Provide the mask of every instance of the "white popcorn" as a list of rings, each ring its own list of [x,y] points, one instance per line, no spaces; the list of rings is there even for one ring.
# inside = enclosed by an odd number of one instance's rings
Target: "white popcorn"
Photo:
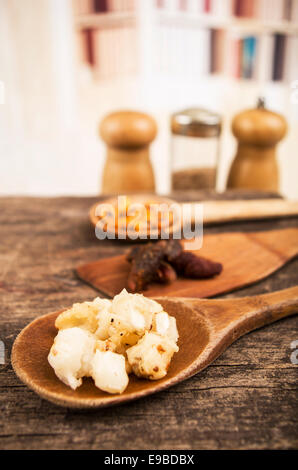
[[[103,340],[105,340],[109,338],[110,334],[110,328],[112,324],[114,315],[110,310],[111,309],[106,309],[102,311],[97,315],[98,328],[95,332],[95,335],[98,339]]]
[[[166,334],[174,343],[177,343],[179,338],[178,330],[177,329],[176,318],[172,316],[169,316],[169,327]]]
[[[132,332],[136,332],[140,334],[144,334],[145,330],[150,328],[152,320],[152,315],[149,311],[149,315],[145,316],[144,312],[140,306],[140,303],[137,295],[130,294],[124,289],[120,294],[115,296],[112,302],[112,310],[115,315],[114,320],[115,322],[113,326],[115,331],[123,329],[124,330]]]
[[[82,328],[74,327],[71,328],[60,330],[55,339],[48,356],[48,360],[59,379],[74,390],[82,384],[82,377],[90,375],[90,363],[94,354],[95,340],[92,334]]]
[[[166,336],[162,336],[157,333],[151,332],[145,334],[136,345],[127,350],[127,355],[129,363],[131,366],[133,371],[137,376],[155,380],[162,378],[166,375],[173,354],[179,350],[178,346]]]
[[[154,321],[153,324],[153,331],[163,336],[164,335],[171,339],[174,343],[177,343],[179,337],[176,324],[176,320],[174,317],[170,316],[165,312],[164,311],[155,315]]]
[[[74,304],[71,308],[61,313],[57,318],[55,324],[59,331],[48,356],[48,361],[53,368],[58,378],[74,390],[82,384],[82,377],[92,376],[96,386],[102,390],[111,393],[122,393],[128,385],[128,374],[134,372],[137,376],[155,380],[165,376],[173,354],[179,350],[176,344],[178,340],[178,334],[175,318],[168,315],[159,303],[140,294],[130,294],[124,289],[120,294],[115,296],[113,300],[97,298],[92,301]]]
[[[56,320],[55,325],[59,330],[67,328],[75,327],[79,327],[87,330],[94,333],[98,327],[98,317],[101,313],[106,311],[111,305],[111,301],[104,299],[97,298],[91,302],[77,303],[72,306],[72,308],[65,311],[58,316]]]
[[[134,299],[134,304],[136,309],[145,317],[146,325],[146,329],[150,330],[152,323],[153,315],[163,311],[163,309],[161,305],[157,302],[152,299],[147,298],[140,294],[130,294]]]
[[[155,315],[155,329],[158,334],[162,335],[166,335],[170,325],[169,316],[166,312],[161,312]]]
[[[123,355],[108,351],[103,352],[99,350],[97,350],[91,362],[91,374],[95,382],[95,385],[102,390],[112,394],[121,393],[124,391],[128,384],[129,379],[126,370],[125,359]]]

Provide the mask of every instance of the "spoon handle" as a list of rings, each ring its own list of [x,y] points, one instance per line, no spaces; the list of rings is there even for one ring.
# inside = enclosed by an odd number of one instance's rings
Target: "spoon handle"
[[[262,199],[260,200],[248,200],[226,201],[203,201],[196,203],[184,203],[183,206],[189,206],[189,209],[196,204],[203,204],[204,218],[204,225],[215,223],[242,220],[284,217],[298,215],[298,201],[275,199]],[[192,222],[194,222],[194,213],[192,213],[191,218]]]
[[[262,326],[273,322],[288,316],[298,313],[298,286],[294,286],[283,290],[261,295],[254,297],[256,301],[256,309],[255,311],[256,321],[260,322]]]
[[[219,336],[232,334],[233,340],[253,330],[274,322],[285,317],[298,313],[298,285],[290,288],[271,293],[248,297],[218,300],[207,300],[200,303],[200,309],[212,325],[214,333]]]

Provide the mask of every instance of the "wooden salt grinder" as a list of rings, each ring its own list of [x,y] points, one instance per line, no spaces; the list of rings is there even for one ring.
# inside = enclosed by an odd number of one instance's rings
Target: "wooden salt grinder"
[[[157,135],[157,126],[155,120],[148,115],[139,112],[127,111],[121,111],[110,114],[104,118],[100,126],[100,134],[102,138],[107,145],[107,157],[103,173],[102,188],[102,194],[121,194],[137,192],[154,192],[155,189],[154,176],[149,156],[149,145]]]
[[[232,124],[232,129],[233,133],[238,140],[238,147],[236,156],[231,166],[227,184],[227,188],[243,188],[268,191],[278,191],[279,187],[279,177],[278,164],[276,158],[276,147],[278,143],[285,135],[287,131],[287,124],[285,118],[279,114],[266,110],[264,104],[264,100],[260,99],[256,108],[242,112],[234,117]]]

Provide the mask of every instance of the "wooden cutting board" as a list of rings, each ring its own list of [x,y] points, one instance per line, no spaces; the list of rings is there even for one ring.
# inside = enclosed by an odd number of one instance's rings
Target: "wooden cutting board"
[[[251,284],[268,276],[285,264],[289,260],[298,254],[298,228],[290,228],[289,229],[261,232],[245,233],[239,232],[205,235],[203,241],[203,247],[198,251],[193,252],[199,255],[204,256],[223,264],[223,270],[221,274],[211,279],[196,280],[181,278],[169,285],[153,284],[143,293],[147,296],[194,297],[209,297],[226,292]],[[124,255],[106,258],[80,266],[76,270],[77,276],[104,294],[111,297],[120,292],[125,286],[130,267]]]

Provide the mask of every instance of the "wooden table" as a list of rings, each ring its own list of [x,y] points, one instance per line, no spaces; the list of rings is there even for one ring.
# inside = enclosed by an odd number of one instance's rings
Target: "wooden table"
[[[41,399],[20,382],[13,372],[10,362],[11,346],[18,332],[30,321],[40,315],[95,297],[99,294],[78,279],[73,270],[79,264],[123,252],[128,247],[112,241],[98,242],[88,222],[87,211],[96,198],[0,198],[0,338],[5,344],[5,364],[0,366],[0,449],[232,449],[275,449],[298,448],[297,366],[290,362],[291,342],[298,339],[298,317],[292,317],[252,333],[240,339],[209,367],[200,374],[164,392],[118,407],[91,412],[74,411],[58,407]],[[258,294],[298,285],[298,258],[268,278],[257,284],[225,296],[226,297]],[[298,218],[275,221],[250,222],[210,227],[206,232],[237,231],[242,230],[249,231],[298,226]],[[203,195],[195,194],[195,199]]]

